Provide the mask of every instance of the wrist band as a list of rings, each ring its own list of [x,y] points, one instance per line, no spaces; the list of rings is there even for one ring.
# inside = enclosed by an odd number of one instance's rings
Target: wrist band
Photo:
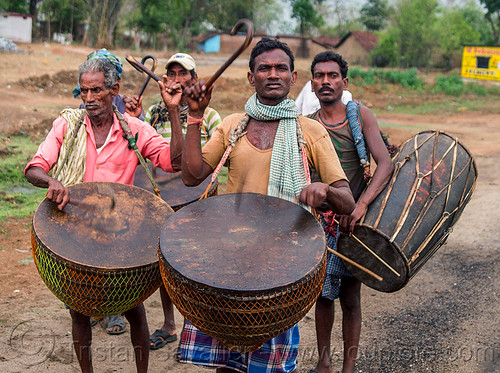
[[[188,114],[187,117],[187,123],[186,121],[187,126],[192,125],[197,125],[200,129],[202,126],[203,122],[203,118],[197,118],[193,117]]]

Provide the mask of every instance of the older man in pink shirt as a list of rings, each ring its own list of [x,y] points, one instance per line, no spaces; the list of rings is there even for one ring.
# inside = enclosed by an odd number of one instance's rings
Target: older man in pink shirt
[[[142,156],[167,172],[179,170],[183,143],[179,118],[173,118],[171,145],[149,125],[127,114],[122,115],[113,107],[112,100],[119,92],[119,80],[112,60],[105,55],[101,58],[88,60],[81,64],[79,70],[79,80],[82,100],[85,106],[85,112],[69,109],[62,112],[61,117],[54,121],[52,129],[32,160],[26,165],[25,176],[33,185],[48,188],[47,199],[57,203],[59,209],[63,209],[69,200],[70,192],[67,186],[80,182],[97,181],[108,181],[132,184],[138,161],[135,151],[129,148],[129,143],[123,136],[122,121],[125,121],[136,141],[137,147]],[[124,313],[131,325],[131,337],[136,359],[137,372],[147,372],[149,355],[149,332],[144,307],[142,304]],[[90,348],[92,335],[90,317],[70,309],[72,320],[73,343],[82,373],[93,372]],[[164,100],[169,101],[180,100],[182,93],[181,86],[159,82]],[[78,134],[72,147],[68,135],[79,129]],[[49,176],[49,170],[55,171],[53,176]]]
[[[136,154],[128,146],[127,140],[123,138],[123,132],[116,116],[114,116],[109,135],[104,145],[99,149],[96,143],[96,138],[90,118],[86,116],[83,124],[87,133],[85,171],[83,182],[94,181],[109,181],[127,184],[132,184],[138,160]],[[157,133],[153,127],[125,113],[124,116],[133,134],[138,133],[137,146],[144,158],[148,158],[158,167],[168,172],[174,172],[170,154],[172,150],[167,142]],[[47,174],[57,162],[59,156],[59,152],[68,124],[66,119],[60,117],[53,122],[53,126],[45,140],[40,146],[34,158],[27,164],[26,171],[33,167],[39,167]]]

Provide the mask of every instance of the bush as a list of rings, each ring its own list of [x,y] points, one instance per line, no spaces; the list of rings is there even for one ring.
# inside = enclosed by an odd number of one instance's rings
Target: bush
[[[371,56],[372,65],[378,67],[397,67],[399,59],[399,54],[396,46],[398,37],[395,31],[393,30],[386,33],[381,33],[380,37],[380,41],[376,48],[372,51]]]
[[[472,92],[478,96],[486,96],[488,93],[488,89],[485,85],[474,82],[472,82],[466,84],[467,91]]]
[[[376,69],[363,70],[358,67],[353,67],[349,69],[349,77],[355,81],[360,85],[372,85],[378,83],[386,83],[399,84],[406,88],[415,89],[420,89],[423,85],[423,79],[417,77],[417,69],[401,70],[390,70]]]
[[[442,74],[435,78],[435,86],[432,92],[439,93],[444,93],[447,95],[458,97],[462,95],[465,91],[465,86],[463,82],[461,77],[455,72],[454,72],[447,76]]]
[[[441,75],[435,78],[435,86],[433,89],[433,93],[443,93],[447,95],[458,97],[464,94],[479,96],[494,95],[498,95],[500,90],[498,86],[487,87],[485,84],[477,82],[472,82],[464,83],[461,77],[456,71],[447,76]]]

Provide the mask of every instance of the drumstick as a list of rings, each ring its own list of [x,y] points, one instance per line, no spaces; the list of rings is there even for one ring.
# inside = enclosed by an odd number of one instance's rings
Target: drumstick
[[[379,281],[383,281],[383,278],[366,268],[352,260],[327,246],[327,250],[332,253],[336,255],[343,260],[353,265],[361,270],[365,272]]]
[[[353,234],[349,235],[352,237],[367,250],[376,258],[390,270],[399,277],[400,277],[400,274],[395,270],[381,258],[367,246],[359,239]],[[334,220],[338,225],[339,223],[335,218]]]

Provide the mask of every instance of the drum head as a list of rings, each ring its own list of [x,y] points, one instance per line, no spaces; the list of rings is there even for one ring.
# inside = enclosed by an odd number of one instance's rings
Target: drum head
[[[324,255],[326,245],[324,233],[320,225],[312,215],[300,206],[282,199],[253,193],[218,195],[196,202],[183,208],[170,217],[162,229],[160,237],[160,250],[165,260],[172,269],[190,280],[214,288],[239,291],[252,291],[277,288],[292,284],[317,268]]]
[[[134,268],[157,261],[156,253],[161,226],[173,211],[166,202],[144,189],[119,183],[99,182],[87,182],[70,186],[71,198],[80,201],[78,205],[69,203],[63,211],[59,211],[54,203],[44,199],[36,211],[33,220],[33,229],[40,241],[56,255],[71,262],[95,268],[114,269]],[[114,198],[114,207],[112,207],[112,198]]]
[[[207,177],[202,183],[196,186],[189,187],[184,185],[181,175],[181,172],[173,173],[168,173],[156,167],[153,173],[152,168],[152,164],[148,164],[149,169],[152,173],[153,177],[159,188],[162,199],[166,201],[172,208],[175,211],[186,205],[196,201],[201,197],[210,184],[211,176]],[[153,193],[153,187],[143,167],[137,167],[137,168],[134,178],[134,185],[147,190]],[[216,181],[212,186],[209,195],[213,195],[217,186]]]
[[[354,236],[364,243],[365,247],[354,238],[344,234],[341,234],[338,241],[338,252],[373,272],[383,278],[382,282],[378,280],[357,267],[345,261],[343,263],[352,275],[357,279],[372,288],[384,292],[393,292],[399,290],[406,284],[409,279],[408,274],[409,269],[403,255],[398,248],[379,232],[367,226],[357,225],[354,230]],[[366,248],[367,247],[399,274],[399,276],[392,271]]]

